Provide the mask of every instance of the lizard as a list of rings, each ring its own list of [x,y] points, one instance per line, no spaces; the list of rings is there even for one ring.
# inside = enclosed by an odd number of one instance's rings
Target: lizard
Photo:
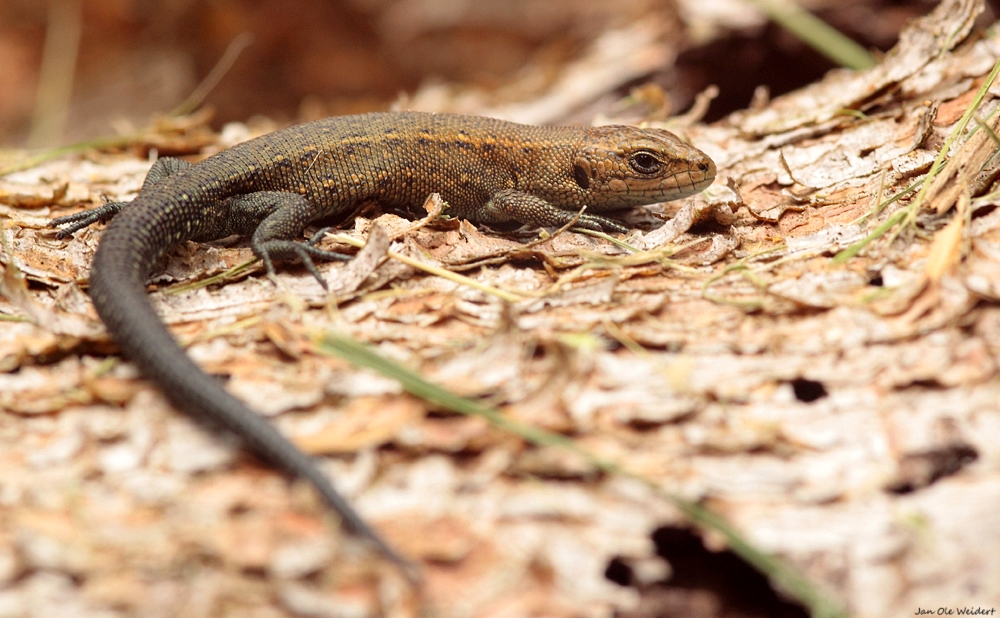
[[[161,157],[152,166],[134,200],[111,203],[52,220],[61,240],[97,222],[109,221],[99,241],[89,274],[89,293],[97,313],[121,351],[180,411],[221,424],[238,436],[248,450],[283,473],[308,481],[355,535],[369,540],[380,553],[412,576],[416,567],[386,542],[353,508],[306,454],[190,359],[157,315],[146,295],[146,280],[162,257],[185,241],[206,242],[236,235],[250,236],[250,246],[273,279],[276,261],[299,260],[324,288],[328,287],[314,262],[351,258],[316,246],[327,227],[303,243],[300,238],[311,223],[333,218],[348,219],[365,202],[375,201],[391,208],[418,205],[431,193],[441,194],[451,215],[483,224],[520,224],[533,227],[575,227],[624,234],[629,228],[608,215],[626,208],[679,199],[700,192],[713,182],[717,168],[706,154],[665,130],[627,126],[575,127],[532,126],[483,117],[413,112],[385,112],[328,118],[293,126],[246,141],[192,164],[177,158]]]

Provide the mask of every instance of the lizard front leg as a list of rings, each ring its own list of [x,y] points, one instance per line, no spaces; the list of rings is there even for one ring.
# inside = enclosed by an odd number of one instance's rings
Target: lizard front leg
[[[582,228],[605,232],[627,233],[629,228],[614,220],[584,212],[577,217],[577,212],[560,209],[542,198],[514,189],[505,189],[495,193],[489,201],[476,213],[476,220],[483,223],[498,223],[511,221],[537,227],[561,227],[571,223],[576,219],[575,225]]]

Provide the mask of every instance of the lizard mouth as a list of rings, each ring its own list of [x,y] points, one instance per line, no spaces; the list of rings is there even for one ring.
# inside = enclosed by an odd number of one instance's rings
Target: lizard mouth
[[[698,193],[710,186],[715,180],[717,171],[714,162],[708,157],[703,155],[703,158],[694,162],[685,169],[676,175],[677,186],[679,190],[683,192],[683,197]]]

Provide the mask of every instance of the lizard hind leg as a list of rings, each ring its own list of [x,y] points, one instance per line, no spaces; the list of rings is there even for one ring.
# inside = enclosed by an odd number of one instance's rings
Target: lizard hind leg
[[[315,260],[326,261],[349,261],[352,256],[320,249],[314,246],[321,237],[319,233],[305,243],[294,240],[301,235],[305,227],[320,214],[315,206],[300,194],[287,192],[262,192],[257,194],[262,201],[254,204],[250,195],[239,201],[239,205],[257,208],[266,208],[270,211],[253,232],[250,245],[256,256],[263,260],[269,275],[275,275],[274,260],[298,259],[325,289],[329,289],[315,264]]]
[[[129,205],[132,201],[124,201],[120,202],[107,202],[97,207],[54,219],[49,224],[53,227],[62,227],[57,233],[55,238],[62,239],[72,236],[76,232],[98,222],[108,221],[118,214],[122,209]],[[147,174],[140,190],[140,194],[167,177],[192,165],[183,160],[165,156],[154,163]]]

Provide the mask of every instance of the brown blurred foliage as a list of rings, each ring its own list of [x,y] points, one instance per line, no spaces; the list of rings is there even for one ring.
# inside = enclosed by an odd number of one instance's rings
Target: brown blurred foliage
[[[78,2],[81,38],[64,141],[108,133],[110,121],[144,124],[152,115],[170,110],[188,96],[240,34],[251,33],[253,40],[206,99],[219,123],[262,114],[284,122],[318,115],[384,108],[402,92],[411,91],[427,79],[490,87],[531,62],[559,65],[605,29],[652,12],[670,12],[670,0],[510,0],[441,2],[437,0],[289,0],[278,2],[250,0],[54,0],[48,4],[37,0],[4,0],[0,9],[0,144],[17,145],[25,140],[33,108],[50,10],[65,10]]]

